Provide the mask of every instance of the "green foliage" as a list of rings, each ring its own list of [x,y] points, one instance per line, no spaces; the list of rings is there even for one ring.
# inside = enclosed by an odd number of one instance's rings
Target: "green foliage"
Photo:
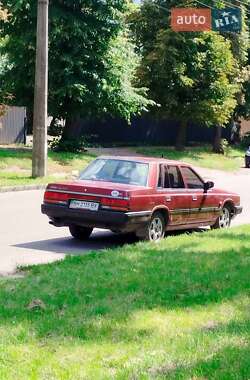
[[[244,135],[244,136],[241,140],[241,146],[244,148],[246,148],[250,146],[250,132],[248,132],[248,133]]]
[[[138,88],[134,87],[136,80],[136,71],[140,61],[138,56],[135,52],[134,44],[129,39],[129,33],[127,29],[118,35],[112,42],[111,40],[110,48],[107,53],[105,66],[106,72],[106,77],[104,83],[105,93],[107,97],[106,102],[108,105],[107,111],[111,114],[123,115],[126,120],[130,120],[130,114],[138,114],[146,110],[149,105],[154,105],[154,102],[149,100],[145,100],[145,96],[147,91],[145,87]]]
[[[89,140],[85,137],[81,137],[76,139],[70,139],[64,140],[60,137],[56,137],[58,138],[54,138],[52,142],[50,143],[50,147],[53,151],[58,152],[68,152],[77,153],[86,152],[86,148],[87,148],[93,145],[87,141]]]
[[[129,37],[125,35],[125,15],[127,11],[127,0],[110,0],[106,2],[102,1],[80,0],[74,2],[67,0],[54,0],[50,2],[49,39],[49,114],[58,118],[70,119],[80,115],[86,118],[100,116],[108,112],[129,119],[131,114],[139,112],[147,103],[144,90],[135,88],[134,82],[134,75],[137,64],[137,58],[133,50],[133,46],[129,41]],[[1,79],[2,83],[2,92],[13,93],[15,104],[25,105],[32,109],[33,103],[36,31],[36,10],[37,2],[31,1],[3,0],[4,6],[8,9],[10,16],[8,22],[2,23],[1,32],[3,36],[9,36],[3,50],[8,56],[9,66],[7,71]],[[115,49],[119,50],[119,41],[122,45],[121,52],[128,46],[128,53],[125,60],[120,60]],[[122,64],[129,69],[126,74]],[[119,69],[114,66],[118,63]]]
[[[239,87],[234,79],[237,66],[232,54],[230,42],[223,37],[213,32],[191,33],[175,33],[169,27],[169,14],[167,10],[172,6],[193,5],[189,2],[181,1],[172,1],[166,4],[161,1],[154,1],[147,0],[131,19],[137,38],[139,48],[143,56],[141,67],[139,73],[141,82],[150,89],[150,97],[162,106],[158,109],[154,109],[156,114],[184,122],[193,121],[203,124],[212,125],[216,124],[225,125],[233,112],[236,105],[236,93]],[[156,4],[164,5],[164,8],[158,8]]]
[[[231,41],[232,51],[234,57],[236,61],[236,68],[235,79],[239,85],[239,89],[237,93],[237,106],[234,113],[234,118],[236,119],[240,117],[249,118],[250,114],[250,90],[249,83],[250,79],[249,52],[249,46],[250,42],[249,33],[249,16],[247,12],[248,8],[246,2],[241,2],[240,5],[242,13],[242,29],[241,33],[225,33],[224,37]]]
[[[61,136],[63,128],[63,124],[60,120],[53,118],[48,128],[48,135],[56,137]]]

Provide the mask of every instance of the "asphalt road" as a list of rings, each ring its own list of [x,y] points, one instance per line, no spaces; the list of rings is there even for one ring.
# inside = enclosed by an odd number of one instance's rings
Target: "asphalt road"
[[[0,193],[0,208],[1,212],[0,216],[0,275],[4,275],[14,273],[17,266],[51,262],[57,260],[62,259],[68,254],[84,254],[94,249],[102,249],[106,247],[112,247],[134,241],[132,237],[115,235],[108,231],[100,230],[95,230],[88,242],[82,243],[71,238],[67,228],[56,228],[49,225],[47,217],[41,214],[40,209],[43,195],[43,191],[24,191],[26,192]],[[226,174],[222,172],[199,169],[200,173],[205,177],[214,180],[217,186],[237,192],[241,195],[244,211],[242,215],[238,216],[232,224],[235,225],[250,223],[250,170],[242,169],[236,174]]]

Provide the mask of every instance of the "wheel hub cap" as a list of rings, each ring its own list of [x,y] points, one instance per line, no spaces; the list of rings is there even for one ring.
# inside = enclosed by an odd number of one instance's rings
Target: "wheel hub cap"
[[[219,221],[219,224],[220,228],[225,228],[229,227],[230,223],[230,214],[228,209],[227,208],[223,208]]]
[[[154,218],[151,223],[150,228],[150,232],[149,230],[150,235],[150,239],[151,241],[155,241],[160,240],[163,234],[163,227],[162,222],[160,218]]]

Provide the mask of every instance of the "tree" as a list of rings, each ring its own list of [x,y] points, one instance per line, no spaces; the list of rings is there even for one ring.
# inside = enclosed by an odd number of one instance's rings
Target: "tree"
[[[150,90],[149,95],[160,107],[154,109],[154,114],[160,117],[174,119],[179,122],[179,130],[177,135],[176,148],[183,150],[188,122],[194,122],[204,125],[226,125],[236,106],[236,92],[238,87],[233,78],[236,72],[236,62],[232,55],[230,42],[215,32],[203,32],[175,33],[169,27],[170,22],[168,10],[173,6],[189,6],[196,5],[194,1],[171,1],[167,3],[160,1],[154,1],[147,0],[136,14],[131,18],[137,38],[137,45],[143,57],[139,73],[140,81]]]
[[[194,122],[206,125],[212,125],[216,124],[225,125],[228,121],[236,105],[235,93],[237,89],[236,85],[231,83],[234,70],[234,60],[230,48],[230,43],[220,36],[212,32],[200,34],[192,34],[176,33],[166,29],[158,34],[157,42],[152,50],[144,59],[140,74],[143,81],[150,90],[150,97],[162,106],[156,111],[158,115],[177,120],[180,126],[177,136],[176,147],[179,150],[184,148],[186,137],[186,131],[188,122]]]
[[[138,89],[133,82],[134,69],[129,71],[126,78],[127,92],[121,77],[121,70],[115,69],[115,62],[118,54],[113,54],[114,62],[110,53],[110,48],[114,53],[114,46],[121,42],[121,49],[125,49],[123,44],[128,43],[132,50],[128,58],[132,68],[136,68],[137,60],[129,41],[129,35],[126,36],[125,16],[127,8],[127,0],[110,0],[106,1],[80,0],[73,2],[69,0],[51,0],[50,5],[49,63],[49,114],[56,118],[62,118],[66,120],[66,127],[64,133],[65,139],[74,136],[80,118],[100,117],[108,113],[125,117],[129,120],[131,114],[147,106],[147,102],[144,89]],[[4,24],[2,28],[2,34],[9,36],[4,49],[7,54],[10,65],[7,75],[2,79],[4,91],[14,94],[16,104],[25,104],[29,109],[33,109],[34,71],[35,47],[36,5],[34,1],[2,0],[10,14],[9,22]],[[117,62],[124,65],[128,67],[128,61]],[[115,96],[115,92],[124,96]]]
[[[234,80],[238,85],[238,89],[236,95],[237,105],[232,115],[230,122],[232,125],[241,117],[246,117],[248,112],[248,103],[249,99],[248,94],[248,85],[250,77],[250,67],[248,61],[249,37],[249,29],[247,23],[247,16],[246,12],[247,8],[246,4],[243,3],[236,0],[231,1],[232,6],[236,7],[240,7],[242,12],[242,29],[240,33],[224,33],[223,36],[231,42],[231,48],[236,64],[236,68],[234,76]],[[222,142],[222,126],[217,124],[216,128],[215,137],[213,143],[213,152],[218,153],[224,154],[224,150]]]
[[[250,67],[249,30],[249,24],[250,20],[249,13],[245,13],[248,8],[241,3],[241,7],[243,15],[243,26],[242,31],[239,35],[235,35],[229,36],[232,42],[233,52],[234,56],[238,63],[238,80],[240,84],[240,90],[237,96],[238,103],[234,114],[234,118],[238,119],[242,117],[246,119],[250,119]],[[234,0],[235,5],[240,5]]]

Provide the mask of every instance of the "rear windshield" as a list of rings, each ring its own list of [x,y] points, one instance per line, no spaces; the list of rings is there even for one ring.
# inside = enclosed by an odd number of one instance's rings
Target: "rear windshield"
[[[121,183],[141,186],[145,186],[147,185],[149,166],[148,164],[138,162],[122,160],[110,159],[98,159],[93,162],[81,173],[80,178],[82,180],[105,181],[117,183]]]

